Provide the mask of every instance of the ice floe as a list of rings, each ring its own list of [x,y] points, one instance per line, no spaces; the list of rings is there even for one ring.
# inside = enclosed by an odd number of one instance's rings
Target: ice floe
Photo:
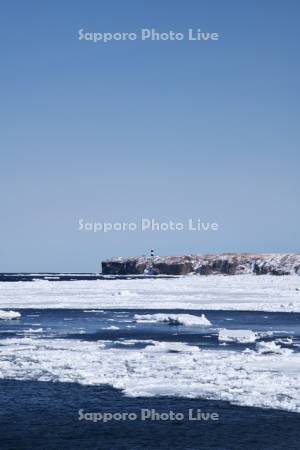
[[[127,396],[164,396],[169,395],[181,397],[225,400],[235,404],[287,410],[300,413],[300,354],[295,352],[277,352],[279,346],[259,343],[257,350],[250,350],[242,352],[228,351],[226,347],[218,350],[202,349],[182,343],[164,343],[155,341],[144,348],[118,348],[107,345],[107,341],[84,341],[73,339],[40,339],[27,337],[2,339],[0,347],[0,377],[27,380],[74,382],[87,385],[108,384],[123,391]],[[268,348],[267,352],[261,350]]]
[[[0,308],[60,308],[109,309],[120,308],[143,309],[147,308],[156,309],[233,310],[296,312],[300,312],[300,282],[300,277],[296,275],[287,276],[251,275],[227,276],[190,276],[168,279],[111,280],[65,281],[16,282],[0,283]]]
[[[110,326],[104,327],[101,329],[106,330],[117,330],[121,329],[117,326],[112,325]]]
[[[258,337],[256,333],[250,330],[236,330],[220,329],[218,335],[218,340],[222,342],[229,342],[248,343],[252,343],[256,341],[257,337]]]
[[[25,328],[24,333],[41,333],[43,332],[43,328],[38,328],[34,329],[30,328],[27,330]]]
[[[21,316],[22,315],[18,312],[12,311],[8,311],[0,310],[0,320],[8,320],[19,319]]]
[[[281,338],[275,339],[275,341],[277,344],[281,344],[289,346],[291,346],[295,343],[293,343],[293,339],[289,337],[285,338]]]
[[[286,353],[288,354],[292,352],[292,350],[282,348],[279,344],[274,342],[275,341],[264,342],[266,341],[256,342],[256,348],[258,352],[262,354],[263,353],[267,354],[268,353],[273,353],[282,354]]]
[[[153,345],[147,346],[145,350],[147,352],[157,353],[155,352],[163,353],[173,353],[190,354],[200,352],[200,351],[199,347],[187,345],[185,343],[177,342],[153,342]]]
[[[137,322],[144,323],[152,323],[159,322],[166,323],[170,325],[198,326],[210,326],[211,322],[206,318],[204,314],[198,316],[187,314],[174,314],[159,313],[155,314],[143,314],[145,315],[135,314],[134,318]]]

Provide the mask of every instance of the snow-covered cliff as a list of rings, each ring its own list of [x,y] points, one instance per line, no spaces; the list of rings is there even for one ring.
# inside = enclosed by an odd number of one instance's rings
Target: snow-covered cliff
[[[226,253],[228,254],[207,255],[171,256],[139,257],[117,257],[106,260],[102,262],[102,274],[107,275],[154,274],[183,275],[191,273],[197,273],[202,275],[219,274],[233,275],[246,273],[279,275],[300,274],[300,254],[259,254],[237,253]]]

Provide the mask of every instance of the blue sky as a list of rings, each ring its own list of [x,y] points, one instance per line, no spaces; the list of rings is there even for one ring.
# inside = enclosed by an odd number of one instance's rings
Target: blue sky
[[[137,255],[147,253],[151,247],[160,255],[243,251],[256,252],[299,252],[299,118],[299,20],[300,6],[297,0],[282,1],[192,0],[187,2],[130,0],[108,2],[93,0],[86,2],[71,0],[44,2],[29,0],[25,1],[3,1],[1,8],[1,93],[0,118],[3,129],[0,136],[1,154],[0,174],[1,192],[1,246],[0,271],[97,271],[103,258],[115,255]],[[183,232],[90,233],[78,231],[78,221],[138,221],[142,217],[185,222],[189,218],[218,222],[220,231],[207,233]],[[137,32],[142,28],[155,28],[161,31],[173,30],[185,33],[189,27],[221,33],[219,42],[113,42],[105,45],[78,41],[79,28],[97,32]]]

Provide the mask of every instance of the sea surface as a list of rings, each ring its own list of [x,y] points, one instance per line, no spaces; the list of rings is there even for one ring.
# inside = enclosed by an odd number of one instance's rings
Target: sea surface
[[[162,373],[161,383],[165,380],[163,370],[170,370],[171,359],[165,367],[166,358],[181,357],[188,367],[198,348],[202,351],[216,351],[211,355],[224,354],[232,359],[246,351],[253,352],[255,362],[256,343],[219,342],[218,329],[248,330],[261,334],[257,341],[281,343],[279,348],[295,353],[299,353],[300,333],[300,314],[263,312],[176,310],[172,314],[188,314],[199,318],[203,313],[212,326],[186,326],[154,321],[140,322],[135,319],[135,315],[169,314],[170,310],[132,309],[97,310],[93,309],[20,309],[21,319],[0,322],[0,450],[84,450],[88,449],[101,450],[179,449],[184,450],[295,450],[300,448],[300,414],[278,408],[260,408],[241,405],[219,399],[189,398],[186,393],[179,395],[147,395],[141,395],[142,380],[134,377],[144,360],[135,359],[133,365],[132,356],[144,351],[148,359],[150,353],[154,365],[159,360],[163,365],[146,367],[145,390],[152,374],[147,372],[153,370],[153,378]],[[137,414],[138,420],[112,420],[105,423],[101,421],[79,420],[79,411],[102,413],[131,412]],[[158,413],[171,411],[184,414],[184,420],[140,420],[140,412],[145,408],[154,410]],[[124,389],[113,386],[123,382],[124,374],[119,374],[120,381],[116,380],[119,360],[126,365],[128,359],[128,379],[139,380],[138,390],[131,384]],[[99,382],[99,361],[94,360],[99,343],[100,360],[107,350],[112,357],[102,367],[111,382],[106,384]],[[189,409],[218,414],[219,420],[188,421]],[[191,365],[190,379],[192,383],[195,370]],[[175,366],[172,375],[174,382],[177,378]],[[194,349],[192,354],[185,350],[181,353],[182,349]],[[165,344],[167,350],[161,348],[159,344]],[[154,388],[159,386],[159,378]],[[76,372],[77,365],[81,370]]]

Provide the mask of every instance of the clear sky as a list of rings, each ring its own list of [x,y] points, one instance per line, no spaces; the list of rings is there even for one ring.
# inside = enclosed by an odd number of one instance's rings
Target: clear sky
[[[1,186],[0,271],[98,271],[103,258],[115,255],[141,255],[153,248],[160,255],[243,251],[254,252],[299,252],[299,178],[300,166],[299,137],[300,98],[299,93],[300,2],[296,0],[197,0],[181,1],[111,0],[52,0],[48,2],[37,0],[4,0],[1,4],[1,25],[0,180]],[[142,217],[186,222],[189,217],[219,223],[219,232],[127,232],[100,233],[80,232],[78,222],[138,221]],[[143,28],[186,33],[188,28],[220,33],[221,39],[216,42],[167,41],[133,41],[96,44],[77,40],[80,28],[95,32],[138,32]]]

